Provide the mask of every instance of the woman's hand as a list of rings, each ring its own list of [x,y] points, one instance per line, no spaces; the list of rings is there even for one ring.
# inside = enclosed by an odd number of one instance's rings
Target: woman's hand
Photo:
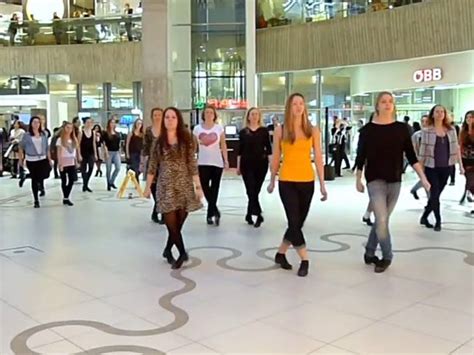
[[[275,186],[275,182],[273,181],[271,181],[268,186],[267,188],[267,192],[271,194],[272,193],[273,193]]]
[[[148,186],[146,186],[146,187],[143,194],[145,198],[150,199],[151,195],[151,188]]]
[[[323,183],[320,187],[320,191],[322,198],[321,196],[321,201],[326,201],[328,197],[328,194],[326,188],[324,184]]]
[[[461,175],[464,175],[465,174],[465,170],[462,164],[460,164],[459,169]]]
[[[431,188],[431,185],[427,179],[426,178],[421,180],[423,188],[427,191],[425,192],[429,192]]]
[[[358,192],[363,193],[365,192],[365,187],[361,180],[362,179],[357,179],[356,182],[356,188]]]
[[[194,190],[195,192],[196,198],[200,201],[202,201],[204,198],[204,194],[201,186],[195,186]]]
[[[226,161],[224,163],[224,169],[227,170],[229,169],[229,163],[230,162]]]
[[[241,171],[239,167],[237,167],[236,172],[237,175],[240,176],[241,176]]]

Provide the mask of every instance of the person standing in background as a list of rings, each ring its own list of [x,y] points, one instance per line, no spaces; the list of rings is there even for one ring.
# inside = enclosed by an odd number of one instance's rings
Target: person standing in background
[[[16,13],[14,13],[11,18],[10,20],[10,24],[9,25],[8,30],[10,41],[10,46],[14,46],[15,44],[15,38],[17,33],[20,26],[19,23],[19,19]]]
[[[80,154],[82,158],[81,163],[81,169],[83,185],[82,192],[93,192],[89,187],[89,182],[93,172],[94,166],[95,161],[98,159],[97,154],[96,139],[95,134],[93,131],[93,119],[87,116],[84,120],[84,128],[80,136],[79,140]]]
[[[62,128],[60,137],[58,139],[56,144],[58,148],[58,162],[61,179],[61,186],[63,194],[63,205],[69,206],[73,206],[73,204],[69,198],[73,187],[76,174],[76,170],[81,160],[81,157],[79,149],[79,143],[75,134],[73,125],[72,123],[68,123]]]
[[[133,41],[132,27],[133,23],[132,25],[131,15],[133,15],[133,9],[131,8],[129,3],[126,3],[124,8],[125,22],[125,27],[127,35],[128,41]]]
[[[451,186],[455,186],[456,168],[454,164],[451,168],[450,175],[450,181],[449,185]],[[454,116],[451,116],[451,124],[454,129],[455,129],[457,137],[461,136],[460,135],[460,129],[459,125],[456,124],[454,120]]]
[[[465,191],[461,200],[462,204],[467,195],[469,201],[472,202],[472,197],[474,194],[474,110],[466,112],[460,135],[460,146],[463,168],[464,166],[466,180]]]
[[[11,178],[15,179],[19,175],[20,178],[22,178],[24,174],[24,168],[19,165],[19,145],[25,133],[24,125],[17,118],[13,123],[13,128],[10,132],[9,141],[12,147],[9,156],[10,161],[11,159]]]
[[[56,179],[60,179],[58,163],[57,146],[56,147],[57,141],[61,133],[62,128],[58,127],[57,127],[53,129],[53,134],[51,140],[50,147],[50,151],[51,159],[52,159],[54,163],[53,167],[54,177]]]
[[[412,143],[414,147],[415,152],[418,158],[418,160],[420,160],[419,153],[421,141],[422,129],[429,127],[428,119],[428,115],[423,115],[421,119],[421,126],[420,124],[416,122],[413,124],[414,132],[411,139],[412,139]],[[417,191],[423,187],[421,180],[420,180],[411,188],[410,192],[416,200],[419,200],[419,195],[418,197]]]
[[[96,157],[97,155],[96,164],[96,173],[95,177],[99,177],[98,176],[102,177],[102,172],[101,167],[104,160],[106,160],[105,155],[105,149],[103,141],[103,134],[101,126],[97,123],[93,128],[96,146]]]
[[[245,219],[249,225],[254,225],[257,229],[263,222],[262,209],[259,202],[259,195],[268,170],[269,161],[271,161],[272,150],[268,131],[263,125],[261,113],[258,108],[253,107],[248,110],[245,119],[245,128],[240,131],[239,136],[240,141],[237,162],[237,174],[242,176],[245,185],[248,198],[248,202],[247,213]],[[254,224],[252,216],[258,216]]]
[[[219,226],[220,222],[221,214],[217,206],[218,196],[223,170],[229,168],[227,147],[224,129],[221,125],[217,123],[218,118],[216,109],[212,106],[207,106],[202,113],[202,123],[194,127],[193,133],[199,146],[198,157],[198,166],[201,185],[208,204],[207,215],[207,224]]]
[[[140,171],[146,175],[153,174],[155,178],[150,187],[151,189],[151,194],[155,202],[153,208],[151,216],[151,220],[156,223],[164,224],[163,218],[159,218],[157,210],[156,199],[157,191],[156,193],[157,184],[156,182],[158,177],[159,171],[153,172],[149,172],[149,159],[151,154],[151,150],[154,142],[159,136],[161,129],[163,113],[163,109],[156,107],[151,110],[151,117],[152,125],[146,128],[145,133],[143,137],[143,141],[141,162]],[[157,162],[158,166],[159,168],[159,162]]]
[[[140,119],[138,119],[134,122],[132,130],[128,135],[126,141],[126,156],[130,169],[134,171],[137,181],[139,181],[140,169],[141,158],[143,146],[143,136],[144,138],[143,129],[143,121]]]
[[[111,192],[111,189],[118,189],[115,185],[115,181],[120,171],[121,166],[120,147],[120,136],[116,129],[116,119],[114,115],[108,120],[106,130],[103,135],[104,146],[105,150],[106,162],[107,190]],[[114,166],[114,170],[112,173],[112,164]]]

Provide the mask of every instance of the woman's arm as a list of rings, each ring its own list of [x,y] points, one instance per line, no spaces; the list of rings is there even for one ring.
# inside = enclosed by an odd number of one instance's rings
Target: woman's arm
[[[220,140],[220,146],[222,154],[224,161],[224,166],[227,170],[229,167],[228,156],[228,152],[225,134],[224,131],[221,135]]]
[[[127,135],[125,146],[125,151],[126,159],[128,160],[130,157],[129,150],[129,146],[131,138],[131,135],[134,133],[132,132]]]
[[[273,192],[274,187],[276,178],[280,167],[281,149],[282,130],[281,125],[275,128],[273,139],[273,151],[272,160],[270,168],[271,172],[271,176],[270,183],[268,187],[268,191],[269,193]]]
[[[363,193],[365,188],[362,182],[362,176],[367,155],[366,135],[364,129],[361,129],[359,137],[356,160],[355,164],[356,168],[356,187],[357,191]]]
[[[149,163],[147,176],[146,185],[144,193],[145,198],[150,198],[151,192],[151,186],[153,183],[157,171],[158,163],[158,158],[159,160],[158,153],[157,140],[155,140],[152,145],[151,149],[150,150]]]
[[[324,201],[327,199],[327,193],[325,185],[324,174],[324,168],[321,147],[321,136],[319,128],[313,126],[312,133],[313,149],[314,163],[318,178],[321,192],[322,196],[321,200]]]

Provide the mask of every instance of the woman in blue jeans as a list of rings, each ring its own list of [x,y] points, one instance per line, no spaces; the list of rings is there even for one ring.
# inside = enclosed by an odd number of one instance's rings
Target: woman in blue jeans
[[[103,138],[105,150],[106,164],[107,188],[108,192],[112,189],[118,189],[115,185],[115,181],[120,171],[121,164],[120,149],[120,137],[116,129],[116,121],[114,116],[108,120],[106,130],[104,133]],[[112,173],[112,165],[114,165],[114,170]]]
[[[390,266],[393,256],[392,252],[391,237],[389,230],[389,219],[399,197],[403,167],[404,154],[419,176],[425,189],[429,191],[430,185],[424,174],[422,167],[418,162],[407,126],[401,122],[397,122],[393,95],[388,92],[382,92],[377,96],[374,119],[362,128],[360,132],[356,161],[357,177],[356,187],[359,192],[363,193],[365,189],[362,180],[362,172],[364,171],[371,205],[375,215],[375,223],[372,227],[366,247],[364,258],[366,264],[375,264],[375,273],[382,273]],[[379,243],[381,247],[383,257],[382,261],[374,255]]]

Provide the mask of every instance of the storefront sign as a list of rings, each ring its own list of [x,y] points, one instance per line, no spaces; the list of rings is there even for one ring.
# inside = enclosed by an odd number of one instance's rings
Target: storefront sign
[[[236,99],[225,99],[221,100],[213,99],[208,99],[207,102],[208,105],[211,105],[218,109],[247,109],[248,104],[246,100]]]
[[[438,81],[442,80],[443,76],[443,73],[441,68],[433,68],[431,69],[424,69],[418,70],[413,73],[413,78],[414,82],[419,83],[427,82]]]

